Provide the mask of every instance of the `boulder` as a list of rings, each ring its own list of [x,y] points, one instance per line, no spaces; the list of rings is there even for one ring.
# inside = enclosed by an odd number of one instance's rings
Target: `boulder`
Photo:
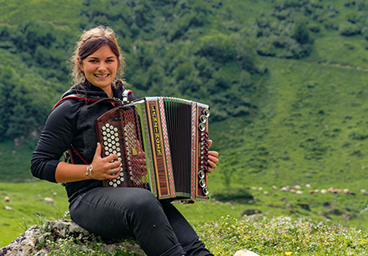
[[[88,249],[88,243],[93,241],[93,235],[70,220],[58,220],[54,221],[48,221],[43,225],[39,227],[35,225],[26,230],[23,234],[8,245],[0,249],[0,256],[31,255],[41,256],[50,254],[50,249],[47,245],[47,241],[54,243],[59,239],[64,239],[70,237],[79,243],[82,243],[85,248],[86,254],[90,255],[93,251],[92,249]],[[104,242],[101,240],[100,248],[102,248],[110,253],[117,249],[136,253],[139,255],[145,255],[137,243],[131,243],[127,241],[121,241],[117,242],[107,241]]]

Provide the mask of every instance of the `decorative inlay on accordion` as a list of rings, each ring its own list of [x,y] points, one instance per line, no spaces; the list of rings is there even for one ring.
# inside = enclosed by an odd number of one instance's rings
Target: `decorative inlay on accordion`
[[[147,97],[113,109],[103,114],[96,120],[97,138],[101,144],[103,157],[113,154],[117,154],[121,163],[120,176],[116,179],[104,181],[104,185],[114,187],[137,187],[149,189],[159,199],[185,200],[208,199],[207,177],[208,165],[208,128],[209,106],[204,104],[177,98],[161,97]],[[142,158],[145,163],[142,168]]]

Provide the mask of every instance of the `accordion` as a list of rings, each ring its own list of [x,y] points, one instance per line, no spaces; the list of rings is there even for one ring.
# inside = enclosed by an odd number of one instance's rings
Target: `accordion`
[[[209,106],[204,104],[178,98],[162,97],[146,97],[113,109],[105,113],[96,119],[97,140],[102,144],[102,158],[111,154],[116,154],[121,162],[120,169],[120,176],[116,179],[104,181],[104,186],[117,187],[135,187],[148,189],[159,199],[183,200],[189,202],[198,199],[208,199],[209,192],[207,186],[208,179],[207,175],[208,169],[208,128]]]

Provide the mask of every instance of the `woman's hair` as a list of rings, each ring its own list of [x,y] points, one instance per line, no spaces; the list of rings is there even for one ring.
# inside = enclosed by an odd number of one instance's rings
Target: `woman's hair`
[[[98,26],[87,31],[84,31],[76,45],[74,52],[70,60],[72,68],[72,75],[74,87],[78,87],[85,81],[85,77],[83,72],[80,67],[81,62],[90,55],[97,51],[101,46],[108,45],[112,51],[116,56],[118,60],[118,66],[115,81],[119,81],[118,86],[122,84],[121,80],[124,74],[125,62],[124,58],[121,54],[120,48],[117,43],[116,38],[115,32],[111,28],[102,26]],[[80,62],[78,64],[78,56]]]

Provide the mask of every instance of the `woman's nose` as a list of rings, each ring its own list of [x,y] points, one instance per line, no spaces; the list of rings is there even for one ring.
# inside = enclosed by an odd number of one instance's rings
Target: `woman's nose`
[[[106,66],[104,62],[100,62],[98,66],[98,70],[105,70],[106,68]]]

